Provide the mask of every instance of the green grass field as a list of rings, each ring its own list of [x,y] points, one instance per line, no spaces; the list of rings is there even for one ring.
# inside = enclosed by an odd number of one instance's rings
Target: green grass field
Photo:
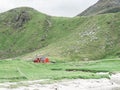
[[[103,75],[99,75],[95,73],[98,72],[108,72],[112,73],[115,72],[119,72],[120,70],[120,59],[107,59],[105,60],[92,61],[76,62],[57,62],[53,64],[51,63],[48,64],[34,63],[32,61],[14,60],[4,60],[0,61],[0,82],[11,81],[16,81],[31,80],[48,79],[54,80],[65,79],[72,79],[81,78],[85,79],[94,78],[109,78],[109,74]]]

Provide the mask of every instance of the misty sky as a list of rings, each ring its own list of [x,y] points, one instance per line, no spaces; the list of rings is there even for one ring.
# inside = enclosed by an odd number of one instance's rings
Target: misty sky
[[[49,15],[56,16],[64,16],[71,17],[75,16],[86,9],[87,8],[97,2],[99,0],[0,0],[0,12],[3,12],[13,8],[25,6],[34,8],[39,11],[43,13],[45,13]]]

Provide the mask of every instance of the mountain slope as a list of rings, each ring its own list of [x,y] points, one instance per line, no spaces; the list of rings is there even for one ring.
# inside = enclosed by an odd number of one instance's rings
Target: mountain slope
[[[120,42],[119,37],[120,39],[119,27],[120,21],[119,23],[120,17],[120,13],[115,13],[117,14],[109,14],[92,17],[78,17],[70,19],[74,21],[71,22],[74,23],[78,24],[76,28],[74,28],[70,34],[61,38],[56,42],[54,42],[48,45],[48,46],[41,49],[31,54],[28,54],[28,57],[32,56],[30,55],[35,55],[37,52],[38,56],[40,53],[50,55],[48,56],[62,57],[69,58],[73,60],[79,59],[80,60],[85,60],[98,59],[113,56],[118,56],[119,58],[120,52],[119,54],[120,48],[119,46]],[[60,23],[56,25],[61,25],[61,23]],[[74,26],[73,24],[72,26]]]
[[[42,36],[41,33],[45,31],[43,30],[42,30],[44,22],[46,19],[46,15],[42,14],[40,14],[36,11],[30,8],[19,8],[21,9],[17,9],[11,10],[5,13],[2,13],[0,16],[0,47],[0,57],[3,58],[12,57],[23,54],[27,52],[30,52],[36,50],[38,48],[43,47],[41,46],[43,45],[38,43],[43,43],[45,42],[41,41]],[[34,42],[34,46],[32,45]],[[36,26],[39,25],[39,27]],[[31,41],[32,39],[32,43]],[[39,33],[41,34],[38,34]]]
[[[25,57],[30,58],[34,57],[41,54],[45,55],[49,55],[49,57],[63,58],[67,58],[77,60],[75,59],[84,60],[99,59],[108,56],[120,56],[120,47],[119,49],[120,43],[120,31],[119,27],[120,23],[120,13],[102,15],[86,17],[65,18],[63,17],[51,17],[38,12],[30,8],[18,8],[9,11],[0,15],[0,58],[9,58],[16,57],[22,55]]]
[[[120,0],[99,0],[97,3],[90,7],[86,10],[84,11],[80,14],[77,16],[83,16],[94,15],[98,14],[111,13],[120,12]]]
[[[69,34],[71,32],[68,32],[77,26],[73,27],[69,27],[69,22],[70,22],[74,21],[67,18],[63,19],[62,18],[55,20],[49,16],[43,14],[36,11],[36,10],[29,8],[24,7],[22,8],[17,8],[9,11],[0,15],[0,40],[0,58],[5,58],[14,57],[25,54],[25,53],[32,52],[43,47],[47,46],[49,43],[56,42],[59,38],[64,37],[64,36]],[[71,22],[70,26],[73,24]],[[68,25],[64,25],[64,23],[66,24]],[[56,25],[59,24],[60,22],[60,25]],[[68,30],[65,30],[66,29]]]

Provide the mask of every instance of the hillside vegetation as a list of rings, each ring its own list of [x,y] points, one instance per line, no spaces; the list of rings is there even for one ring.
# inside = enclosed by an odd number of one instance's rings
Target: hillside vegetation
[[[120,0],[99,0],[98,2],[84,11],[77,16],[84,16],[95,15],[99,14],[112,13],[120,12]]]
[[[44,55],[55,58],[62,58],[72,60],[87,60],[103,58],[112,56],[113,57],[119,57],[120,55],[120,47],[119,49],[120,43],[120,13],[109,14],[105,14],[101,15],[84,17],[85,16],[79,17],[70,18],[60,17],[53,17],[40,13],[33,9],[24,7],[25,8],[17,8],[4,13],[0,14],[0,58],[10,58],[17,57],[22,55],[25,59],[34,57],[37,55]]]

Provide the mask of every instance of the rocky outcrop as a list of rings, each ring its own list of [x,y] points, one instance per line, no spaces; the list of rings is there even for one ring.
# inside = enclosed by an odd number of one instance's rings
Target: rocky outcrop
[[[26,11],[21,11],[20,13],[16,15],[13,21],[14,21],[14,28],[16,28],[16,29],[21,27],[27,22],[30,20],[30,16],[28,12]]]
[[[25,23],[30,20],[30,16],[29,15],[26,11],[22,11],[19,15],[16,16],[16,23],[17,21],[16,27],[22,27],[24,23]]]

